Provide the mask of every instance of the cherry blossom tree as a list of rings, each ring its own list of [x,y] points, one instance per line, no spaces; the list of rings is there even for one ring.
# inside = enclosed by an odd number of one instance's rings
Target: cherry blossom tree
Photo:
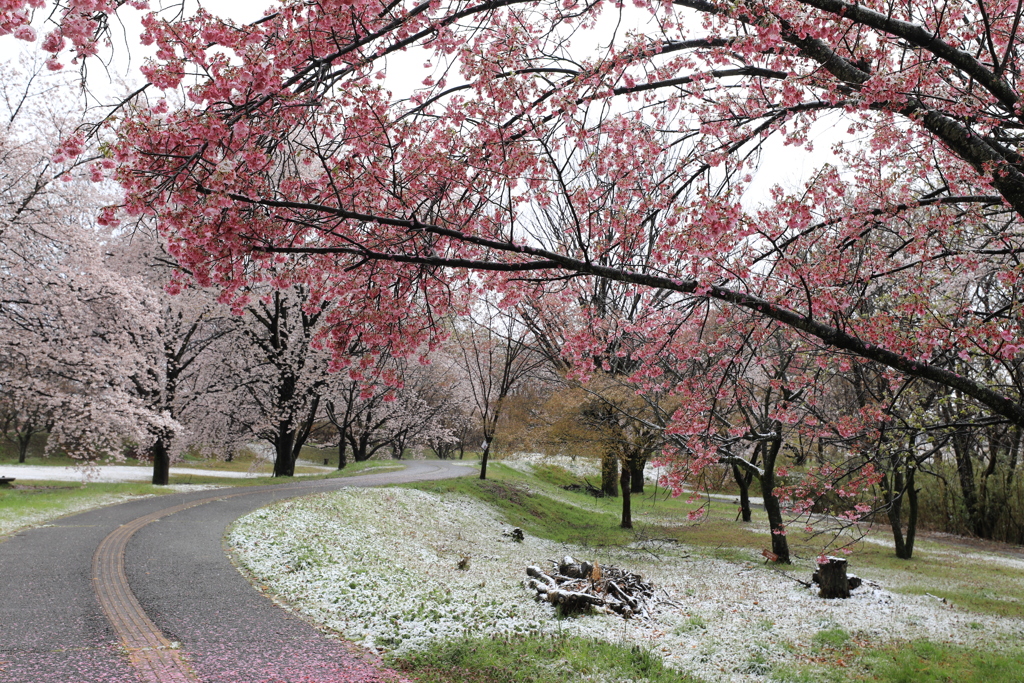
[[[234,392],[239,406],[234,418],[253,435],[268,442],[275,450],[274,476],[294,476],[295,464],[320,415],[320,406],[327,381],[328,353],[313,347],[312,343],[328,305],[311,301],[308,290],[300,284],[288,288],[270,291],[257,298],[246,306],[240,336],[246,345],[231,352],[243,356],[233,361],[245,369],[234,375],[238,382]]]
[[[152,355],[147,366],[150,376],[134,382],[138,395],[154,412],[168,416],[181,426],[176,432],[163,427],[154,433],[148,451],[153,461],[152,484],[168,485],[171,461],[190,448],[200,448],[204,445],[197,437],[227,427],[220,423],[218,411],[211,410],[201,391],[216,392],[226,377],[211,376],[200,383],[199,374],[203,365],[218,364],[213,352],[236,353],[237,346],[217,344],[222,337],[237,334],[239,326],[225,306],[217,304],[215,292],[192,287],[180,291],[175,266],[167,255],[160,239],[142,224],[129,231],[121,231],[110,244],[113,250],[107,260],[109,265],[123,275],[147,286],[149,299],[156,306],[158,343],[150,347]],[[217,438],[214,443],[224,443],[223,438]]]
[[[0,405],[0,433],[17,447],[18,455],[18,463],[25,463],[29,447],[34,436],[48,432],[52,429],[51,421],[52,407],[40,394],[27,391],[16,392],[9,386],[3,395]],[[7,366],[7,374],[20,374],[29,371],[26,369]]]
[[[0,388],[7,426],[15,428],[23,450],[32,431],[49,430],[47,449],[62,449],[72,456],[90,460],[102,456],[121,457],[125,439],[145,445],[155,431],[172,431],[176,426],[171,418],[139,399],[138,387],[152,388],[148,352],[156,342],[156,322],[149,292],[106,266],[103,226],[97,225],[96,216],[103,205],[118,200],[111,188],[96,184],[81,160],[73,160],[55,150],[61,133],[69,133],[80,121],[65,78],[48,77],[24,63],[0,67],[0,99],[4,119],[0,133],[0,236]]]
[[[156,96],[123,115],[112,155],[132,213],[154,216],[176,256],[202,285],[217,283],[239,307],[253,282],[274,282],[282,258],[306,273],[315,301],[333,301],[339,354],[360,333],[409,355],[434,340],[435,321],[481,284],[515,301],[539,280],[591,276],[668,294],[671,307],[634,322],[648,339],[714,317],[719,305],[745,310],[786,328],[803,344],[945,387],[987,414],[1024,426],[1024,406],[1016,383],[980,370],[980,359],[1010,365],[1020,357],[1020,228],[1024,183],[1018,147],[1021,6],[1011,2],[894,3],[799,0],[639,2],[634,13],[609,4],[502,1],[382,4],[364,0],[324,5],[288,0],[252,26],[201,13],[175,19],[148,14],[144,39],[158,48],[144,71],[155,89],[183,89],[185,105],[172,111]],[[743,195],[770,139],[805,148],[822,125],[833,126],[835,160],[798,188],[776,188],[760,203]],[[117,6],[68,4],[44,47],[56,53],[67,43],[81,58],[95,51],[94,36]],[[423,80],[413,92],[391,92],[386,62],[412,47],[424,60]],[[536,227],[543,208],[565,197],[576,219],[562,226],[574,241],[547,239]],[[625,212],[580,178],[589,169],[616,180],[619,195],[636,197],[644,210]],[[976,281],[994,282],[1007,292],[1006,306],[982,314]],[[14,3],[5,13],[4,29],[30,39],[24,4]],[[657,365],[638,352],[637,385],[658,388]],[[656,267],[639,270],[631,255],[650,242]],[[882,289],[889,294],[885,308],[867,304]],[[590,341],[576,338],[582,356]],[[479,282],[465,272],[486,272]]]
[[[685,366],[666,362],[666,372],[673,382],[687,387],[686,395],[707,397],[707,402],[687,402],[662,419],[667,436],[676,448],[676,469],[667,479],[680,492],[684,482],[693,482],[703,475],[711,462],[730,467],[740,491],[740,511],[744,521],[750,521],[749,485],[757,481],[771,534],[771,559],[784,564],[792,562],[786,532],[787,520],[782,508],[786,452],[801,433],[812,438],[822,438],[814,412],[806,408],[816,400],[808,394],[824,384],[823,378],[800,367],[807,360],[782,328],[766,328],[749,316],[741,313],[719,321],[720,328],[712,331],[715,348],[706,348],[702,357]],[[806,491],[802,497],[805,507],[795,512],[802,513],[816,492]],[[686,344],[698,343],[690,338]]]
[[[873,403],[884,411],[885,417],[864,434],[857,435],[857,440],[869,441],[857,449],[859,456],[868,458],[880,474],[878,484],[880,499],[875,505],[888,519],[893,538],[895,555],[902,559],[912,559],[919,516],[919,476],[934,475],[932,461],[950,441],[949,432],[938,422],[937,404],[940,394],[935,387],[924,386],[912,379],[900,386],[896,386],[869,367],[861,366],[837,379],[847,385],[844,392],[846,400],[837,402],[840,410],[858,411]]]
[[[466,449],[474,445],[469,442],[470,436],[477,436],[476,424],[473,418],[474,406],[471,381],[458,361],[458,354],[451,348],[439,347],[429,357],[429,365],[417,367],[420,377],[414,387],[419,397],[430,410],[421,416],[422,426],[416,436],[418,442],[430,448],[439,459],[452,459],[457,451],[460,459],[464,458]]]
[[[344,467],[349,448],[356,463],[368,460],[385,448],[391,449],[393,459],[401,459],[409,447],[427,446],[447,454],[446,448],[457,443],[457,427],[467,419],[464,392],[451,372],[451,364],[442,361],[431,365],[412,365],[397,358],[379,358],[371,373],[366,367],[354,377],[349,373],[340,373],[329,379],[324,401],[327,417],[337,430],[339,437],[339,469]]]

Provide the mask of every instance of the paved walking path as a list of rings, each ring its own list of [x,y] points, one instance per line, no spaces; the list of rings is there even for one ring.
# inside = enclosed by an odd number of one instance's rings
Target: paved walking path
[[[147,498],[60,519],[49,525],[16,534],[0,544],[0,683],[335,683],[380,680],[366,656],[352,646],[322,634],[301,619],[280,608],[256,590],[235,569],[221,542],[227,526],[240,516],[276,500],[349,486],[369,486],[461,476],[474,471],[451,463],[411,461],[403,471],[340,479],[305,481],[266,487],[230,488]]]

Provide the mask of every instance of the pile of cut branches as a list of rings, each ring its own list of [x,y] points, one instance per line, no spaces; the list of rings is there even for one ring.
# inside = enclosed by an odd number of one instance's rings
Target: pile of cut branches
[[[652,585],[643,581],[642,576],[613,566],[600,566],[596,562],[578,561],[567,555],[561,562],[551,561],[552,571],[546,572],[536,565],[527,567],[526,587],[536,592],[537,598],[555,604],[563,614],[571,614],[590,610],[600,612],[617,614],[627,619],[636,617],[647,618],[656,604]]]

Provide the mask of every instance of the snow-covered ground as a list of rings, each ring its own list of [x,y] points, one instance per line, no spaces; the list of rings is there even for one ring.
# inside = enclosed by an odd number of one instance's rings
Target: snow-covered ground
[[[659,551],[659,558],[638,550],[587,550],[528,536],[519,544],[503,534],[509,530],[487,506],[475,501],[401,489],[350,489],[283,503],[283,514],[269,509],[254,512],[238,521],[228,538],[243,563],[271,591],[314,620],[365,646],[400,651],[422,647],[434,639],[499,633],[568,632],[649,647],[661,654],[670,665],[714,681],[762,681],[776,664],[801,664],[817,632],[841,628],[854,638],[872,643],[919,638],[990,647],[1024,638],[1024,621],[961,612],[930,597],[892,593],[894,578],[878,572],[848,600],[828,601],[756,561],[736,563],[699,556],[695,550],[682,547]],[[568,555],[638,571],[664,591],[666,601],[655,619],[648,622],[598,615],[555,621],[551,606],[535,602],[522,585],[525,567]],[[469,558],[469,569],[457,569],[461,559]]]

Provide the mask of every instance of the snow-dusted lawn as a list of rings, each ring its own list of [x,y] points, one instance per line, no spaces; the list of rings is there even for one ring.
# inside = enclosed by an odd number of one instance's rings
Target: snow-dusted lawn
[[[0,505],[0,537],[22,529],[40,525],[62,517],[97,508],[121,503],[156,494],[140,495],[125,493],[96,493],[98,494],[63,498],[58,497],[39,503],[34,507],[21,506],[9,508]],[[169,491],[192,491],[224,488],[216,485],[172,485],[164,488]]]
[[[847,601],[823,601],[811,591],[756,562],[736,563],[702,557],[694,549],[676,548],[658,558],[638,551],[595,551],[566,546],[529,536],[519,545],[501,534],[509,529],[486,506],[476,501],[402,489],[352,489],[272,505],[240,519],[228,537],[245,567],[273,592],[315,621],[367,646],[400,651],[421,647],[436,638],[559,630],[621,642],[640,643],[659,651],[669,664],[714,681],[762,681],[773,663],[788,662],[799,665],[813,648],[813,636],[821,630],[842,629],[858,640],[874,643],[913,638],[992,647],[1024,637],[1024,622],[957,611],[934,599],[887,592],[885,575],[867,576],[881,584],[862,587]],[[525,566],[567,555],[629,568],[656,582],[678,606],[665,605],[655,622],[625,621],[613,616],[591,616],[555,621],[550,606],[536,603],[522,586]],[[463,557],[470,557],[468,570],[456,568]],[[792,572],[804,577],[807,568],[795,568]]]

